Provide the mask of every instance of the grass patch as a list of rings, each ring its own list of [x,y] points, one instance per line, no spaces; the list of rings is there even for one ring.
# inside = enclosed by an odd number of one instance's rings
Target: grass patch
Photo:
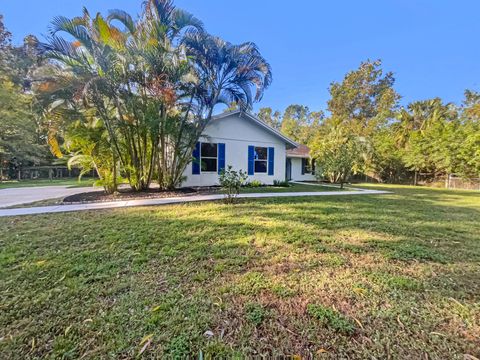
[[[65,178],[63,179],[56,179],[50,180],[46,179],[30,180],[22,180],[20,181],[12,180],[0,182],[0,189],[14,188],[31,187],[56,186],[66,186],[74,188],[75,187],[91,187],[96,180],[89,178],[84,178],[80,181],[75,178]]]
[[[315,185],[311,185],[292,183],[289,187],[279,186],[265,186],[247,187],[243,187],[240,189],[240,193],[271,193],[294,192],[313,192],[336,191],[342,191],[340,188],[336,188],[328,186],[324,186],[316,184]],[[345,188],[343,191],[347,191]]]
[[[215,202],[0,218],[0,358],[18,359],[39,358],[136,358],[142,349],[145,358],[252,357],[280,358],[297,354],[308,358],[324,352],[331,358],[446,358],[463,358],[464,354],[480,357],[480,227],[480,193],[471,191],[453,191],[410,187],[380,186],[394,193],[382,195],[241,199],[234,207]]]
[[[307,313],[315,319],[320,321],[323,325],[328,327],[338,332],[339,332],[351,335],[355,331],[355,327],[353,323],[344,316],[336,311],[332,309],[325,307],[321,305],[313,304],[309,304],[307,307]]]
[[[258,326],[263,322],[267,315],[267,311],[266,310],[262,305],[255,303],[248,303],[245,307],[245,316],[247,320],[253,324],[253,325]]]

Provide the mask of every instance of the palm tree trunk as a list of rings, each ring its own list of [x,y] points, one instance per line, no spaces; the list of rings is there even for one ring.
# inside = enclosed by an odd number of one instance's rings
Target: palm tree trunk
[[[112,153],[113,163],[113,191],[116,192],[118,187],[117,182],[117,161],[116,157],[115,152]]]

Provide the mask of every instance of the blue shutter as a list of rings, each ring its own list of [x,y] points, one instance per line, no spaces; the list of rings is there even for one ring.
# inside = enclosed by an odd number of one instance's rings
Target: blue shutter
[[[223,143],[218,143],[218,174],[220,174],[225,168],[225,144]]]
[[[249,147],[248,145],[248,175],[254,175],[254,159],[255,153],[254,146],[250,145]]]
[[[301,160],[301,174],[304,175],[305,173],[306,164],[306,160],[307,159],[303,158]]]
[[[274,149],[273,147],[269,147],[268,150],[268,175],[274,175]]]
[[[192,165],[192,174],[200,174],[200,142],[197,142],[194,149],[192,154],[193,158]]]

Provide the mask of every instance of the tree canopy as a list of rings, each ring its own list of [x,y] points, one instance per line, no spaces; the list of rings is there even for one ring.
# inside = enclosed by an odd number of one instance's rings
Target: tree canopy
[[[202,132],[221,104],[228,110],[239,109],[252,112],[254,102],[260,101],[273,80],[271,67],[254,42],[234,44],[206,32],[201,20],[174,5],[171,0],[148,0],[143,2],[142,13],[136,18],[117,8],[105,14],[91,14],[85,7],[80,15],[71,19],[61,16],[53,18],[47,40],[41,43],[33,36],[27,36],[21,46],[14,46],[0,15],[0,167],[51,163],[52,159],[46,150],[47,142],[52,154],[66,164],[80,168],[82,174],[95,170],[107,192],[115,191],[119,181],[126,179],[134,190],[146,190],[154,180],[163,190],[181,185],[183,170],[192,159],[192,151]],[[282,111],[263,106],[256,112],[260,119],[296,142],[308,145],[317,161],[317,176],[344,183],[352,175],[361,174],[382,181],[403,182],[417,179],[419,173],[434,180],[454,174],[466,178],[480,178],[480,93],[466,89],[464,102],[458,106],[438,98],[417,100],[401,106],[393,72],[383,70],[381,60],[367,60],[328,87],[330,95],[325,111],[312,109],[300,103],[291,104]]]

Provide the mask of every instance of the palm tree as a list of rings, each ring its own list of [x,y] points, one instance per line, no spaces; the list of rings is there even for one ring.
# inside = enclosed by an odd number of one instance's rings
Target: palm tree
[[[82,17],[71,19],[60,17],[55,18],[52,24],[51,38],[48,44],[43,44],[43,48],[48,57],[58,62],[79,79],[80,87],[75,91],[78,100],[95,109],[107,128],[112,146],[112,153],[119,159],[132,187],[136,190],[148,189],[156,165],[160,141],[160,155],[165,155],[165,126],[168,113],[176,102],[177,87],[178,79],[188,71],[188,61],[177,45],[185,29],[191,28],[199,31],[203,29],[202,24],[193,16],[174,7],[171,1],[163,0],[150,0],[145,2],[143,15],[136,23],[125,11],[113,10],[106,19],[99,14],[93,19],[85,8]],[[75,42],[68,42],[56,34],[64,31],[74,38]],[[124,30],[114,26],[115,20],[123,24]]]
[[[144,2],[142,15],[135,21],[124,11],[114,10],[105,18],[98,14],[93,18],[85,8],[81,17],[70,19],[58,17],[53,20],[50,41],[41,46],[47,56],[56,65],[57,71],[49,81],[57,84],[53,88],[64,89],[55,93],[49,92],[50,99],[62,100],[67,107],[93,109],[95,116],[101,119],[107,131],[111,148],[114,167],[119,161],[123,172],[135,190],[142,190],[148,187],[154,174],[158,174],[158,180],[161,188],[170,188],[177,185],[187,164],[191,159],[192,150],[205,126],[211,118],[217,104],[235,101],[243,109],[251,108],[253,101],[259,101],[272,79],[270,66],[253,43],[234,45],[205,33],[201,22],[190,14],[174,7],[172,0],[149,0]],[[75,40],[71,43],[58,35],[65,32]]]
[[[440,98],[436,98],[422,101],[416,101],[409,104],[406,109],[402,108],[399,112],[397,117],[399,121],[395,127],[395,134],[397,145],[402,149],[408,149],[411,144],[411,140],[414,136],[415,142],[424,137],[426,133],[435,125],[447,124],[456,117],[456,111],[451,103],[443,104]],[[424,165],[418,161],[410,166],[414,171],[414,185],[417,185],[417,175]]]
[[[185,167],[191,159],[192,151],[202,132],[212,117],[216,105],[221,104],[229,105],[234,101],[242,110],[251,109],[253,102],[261,100],[264,91],[270,84],[272,80],[271,67],[263,57],[254,43],[249,42],[238,45],[234,45],[219,38],[200,31],[189,31],[185,35],[181,43],[186,53],[192,60],[192,70],[188,73],[190,81],[183,82],[183,87],[185,102],[179,103],[183,114],[179,122],[179,129],[177,133],[175,150],[173,155],[170,178],[170,186],[174,186],[180,179]]]
[[[272,74],[270,65],[261,54],[257,46],[253,42],[248,42],[238,45],[234,45],[217,37],[204,33],[187,33],[183,42],[187,49],[187,54],[194,58],[195,72],[199,80],[196,94],[199,107],[206,121],[210,119],[216,105],[220,103],[228,105],[233,102],[237,103],[242,109],[250,109],[254,101],[260,101],[265,89],[269,86],[272,80]]]

